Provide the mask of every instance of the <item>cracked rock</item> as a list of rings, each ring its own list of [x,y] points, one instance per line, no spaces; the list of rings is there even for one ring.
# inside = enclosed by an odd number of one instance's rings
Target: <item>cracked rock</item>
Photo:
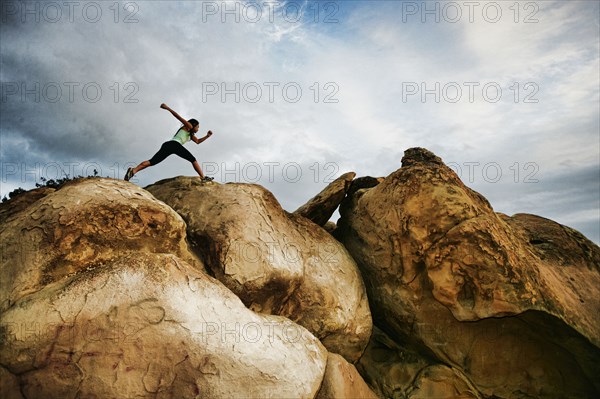
[[[303,217],[285,212],[271,193],[259,185],[233,183],[204,185],[197,178],[178,177],[161,181],[146,188],[157,198],[164,201],[180,214],[187,224],[187,233],[194,248],[214,275],[242,299],[249,308],[259,312],[285,316],[305,327],[321,340],[328,350],[341,355],[351,362],[358,360],[368,341],[371,332],[372,322],[364,285],[356,264],[343,246],[322,228]]]
[[[247,309],[239,299],[218,281],[192,267],[185,261],[173,255],[142,253],[122,257],[107,263],[105,267],[83,272],[44,288],[19,300],[1,316],[2,340],[0,347],[3,397],[19,398],[19,383],[26,398],[116,397],[207,398],[266,397],[276,394],[282,397],[313,398],[318,389],[326,367],[327,352],[317,338],[304,328],[282,317],[257,314]]]

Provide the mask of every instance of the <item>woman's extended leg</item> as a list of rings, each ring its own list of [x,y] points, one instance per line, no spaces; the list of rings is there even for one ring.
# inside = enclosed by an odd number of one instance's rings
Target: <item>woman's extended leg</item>
[[[133,168],[128,168],[126,174],[124,178],[124,180],[128,181],[138,172],[152,165],[152,163],[148,160],[146,160],[139,164],[137,167]]]
[[[124,180],[129,181],[135,174],[144,169],[150,166],[156,165],[164,160],[168,156],[173,153],[173,148],[171,143],[165,141],[162,145],[158,152],[149,160],[144,161],[134,168],[128,168],[126,175]]]
[[[204,175],[196,159],[192,163],[193,167],[200,177],[204,179]]]
[[[141,163],[133,169],[133,173],[134,175],[140,171],[152,165],[149,160],[146,160]]]

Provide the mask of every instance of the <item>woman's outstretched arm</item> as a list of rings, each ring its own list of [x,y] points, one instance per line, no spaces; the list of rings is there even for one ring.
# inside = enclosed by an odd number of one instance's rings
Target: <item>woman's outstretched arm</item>
[[[191,136],[191,140],[195,142],[196,144],[200,144],[201,143],[207,139],[213,134],[212,131],[208,130],[207,135],[201,138],[198,138],[194,135]]]
[[[186,120],[180,116],[180,115],[165,104],[163,104],[165,103],[161,104],[160,108],[170,111],[172,115],[176,118],[189,130],[193,129],[193,126]]]

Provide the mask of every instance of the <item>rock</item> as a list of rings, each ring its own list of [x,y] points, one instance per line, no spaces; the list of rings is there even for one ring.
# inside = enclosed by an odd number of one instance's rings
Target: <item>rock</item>
[[[336,235],[346,246],[361,269],[369,296],[375,324],[392,333],[394,340],[408,340],[431,354],[440,362],[457,366],[484,395],[503,397],[597,397],[600,390],[600,383],[595,376],[600,374],[600,328],[598,303],[600,282],[598,268],[589,262],[595,255],[569,266],[569,270],[558,271],[556,265],[540,257],[539,250],[533,247],[524,230],[516,228],[495,212],[484,197],[465,186],[451,169],[444,165],[441,159],[427,150],[417,148],[407,150],[402,161],[402,168],[388,176],[376,187],[356,191],[342,203]],[[590,250],[594,253],[599,249],[591,243]],[[591,305],[582,306],[580,298]],[[575,281],[566,278],[571,272]]]
[[[149,253],[137,253],[114,259],[100,267],[84,271],[46,287],[18,301],[1,316],[2,338],[0,345],[2,364],[9,372],[9,396],[19,397],[14,384],[10,380],[18,379],[25,397],[51,398],[96,397],[133,398],[138,397],[183,398],[285,397],[312,398],[316,395],[325,371],[327,352],[319,341],[305,329],[280,316],[258,315],[245,308],[242,302],[220,283],[173,255]]]
[[[458,370],[442,365],[434,365],[426,368],[418,375],[411,389],[406,397],[409,399],[428,399],[432,398],[441,399],[452,399],[459,398],[463,399],[474,398],[481,398],[476,389],[470,385]]]
[[[573,229],[548,219],[539,216],[528,214],[516,214],[511,217],[499,214],[510,225],[524,234],[536,255],[546,263],[554,265],[557,270],[565,270],[576,271],[577,269],[590,267],[600,270],[600,251],[598,247],[579,232]],[[597,297],[592,299],[598,301]]]
[[[347,206],[358,191],[360,196],[364,191],[376,186],[384,180],[384,178],[377,178],[369,176],[364,177],[359,177],[354,179],[346,193],[346,196],[340,204],[340,209]],[[341,241],[339,234],[340,233],[337,229],[337,223],[336,228],[330,233],[339,241]]]
[[[147,188],[155,197],[167,203],[181,215],[187,224],[187,235],[194,248],[214,275],[236,294],[250,309],[267,314],[278,314],[287,317],[305,327],[321,340],[328,350],[342,355],[352,363],[357,360],[367,344],[372,324],[365,288],[356,264],[342,245],[313,222],[300,216],[286,213],[270,192],[258,185],[233,183],[204,185],[196,178],[179,177],[161,181]]]
[[[397,343],[377,327],[374,327],[370,342],[357,365],[357,368],[365,379],[373,388],[379,397],[389,398],[398,397],[449,398],[480,398],[481,396],[465,376],[459,371],[442,364],[432,361],[430,357],[420,353],[406,343]]]
[[[291,220],[296,222],[296,229],[305,240],[300,248],[305,248],[299,253],[306,253],[304,280],[302,284],[297,288],[280,310],[279,314],[287,317],[305,327],[319,338],[328,350],[341,355],[351,362],[357,362],[367,344],[372,331],[372,320],[365,288],[359,271],[355,263],[343,246],[322,229],[301,216],[289,215]]]
[[[0,204],[0,224],[2,224],[13,215],[20,212],[28,207],[33,203],[53,192],[56,191],[54,188],[46,187],[39,188],[24,192],[11,199],[11,200]]]
[[[359,190],[371,188],[376,186],[384,180],[384,178],[377,178],[369,176],[360,177],[356,178],[351,182],[350,186],[346,192],[347,196],[351,196]]]
[[[376,399],[378,398],[364,381],[354,366],[348,362],[340,355],[329,353],[324,378],[316,399],[341,399],[346,398],[359,399]]]
[[[156,197],[165,202],[184,218],[187,228],[187,235],[194,249],[202,258],[212,274],[241,298],[244,303],[253,310],[269,314],[277,313],[282,305],[302,282],[304,278],[304,258],[298,255],[298,243],[302,241],[286,214],[272,194],[260,186],[251,184],[202,184],[199,179],[190,177],[179,177],[160,181],[145,188]]]
[[[2,247],[2,257],[0,261],[0,311],[5,310],[20,298],[33,293],[50,284],[86,268],[100,267],[107,262],[132,252],[169,253],[179,256],[200,270],[204,270],[202,263],[188,250],[185,238],[185,224],[177,213],[142,189],[130,183],[111,179],[93,178],[71,181],[57,190],[44,188],[20,195],[14,200],[0,205],[2,220],[0,227],[0,240]]]
[[[336,223],[332,222],[333,221],[328,221],[323,227],[328,233],[333,234],[333,233],[337,227]]]
[[[4,368],[5,367],[0,366],[0,397],[4,399],[23,399],[20,389],[19,384],[17,377]]]
[[[318,194],[306,203],[293,212],[298,215],[303,216],[321,226],[324,226],[331,217],[343,199],[352,181],[357,174],[353,172],[347,172],[332,182]]]
[[[356,366],[360,374],[378,396],[383,398],[402,397],[411,388],[412,384],[419,372],[431,364],[426,358],[407,346],[402,347],[374,325],[369,343]]]

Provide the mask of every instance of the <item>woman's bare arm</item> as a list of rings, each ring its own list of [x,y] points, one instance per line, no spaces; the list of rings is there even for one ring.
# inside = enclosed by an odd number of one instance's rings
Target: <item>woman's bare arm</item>
[[[207,133],[207,135],[201,138],[198,138],[194,135],[191,136],[191,140],[193,140],[196,144],[200,144],[201,143],[207,139],[213,134],[212,131],[209,130]]]
[[[193,129],[193,126],[186,120],[180,116],[180,115],[165,104],[163,104],[165,103],[161,104],[160,108],[170,111],[172,115],[176,118],[189,130]]]

